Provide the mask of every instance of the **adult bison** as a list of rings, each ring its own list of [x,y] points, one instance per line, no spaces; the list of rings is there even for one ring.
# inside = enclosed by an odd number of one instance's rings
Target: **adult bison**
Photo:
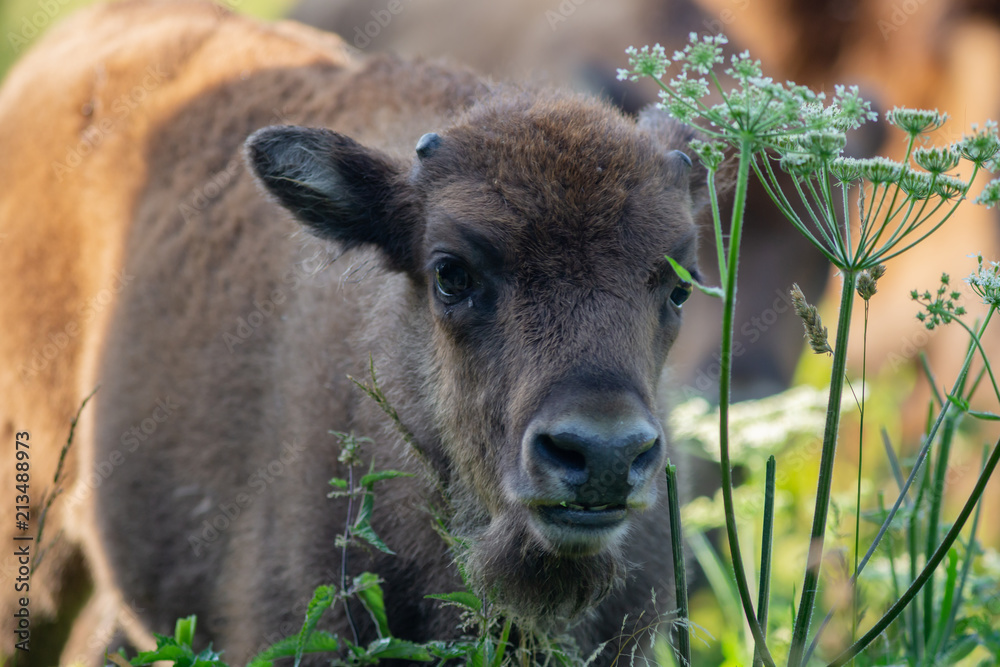
[[[0,220],[9,280],[0,299],[4,439],[13,448],[15,432],[30,432],[33,512],[53,472],[71,417],[86,394],[101,386],[84,415],[68,460],[69,485],[47,519],[54,546],[30,581],[38,649],[41,618],[74,593],[82,553],[95,590],[68,639],[62,660],[93,659],[121,625],[139,645],[182,615],[197,613],[200,633],[237,665],[275,637],[295,631],[314,586],[338,581],[346,503],[326,499],[327,479],[345,474],[332,429],[371,437],[377,468],[421,469],[378,405],[353,387],[346,374],[364,377],[371,357],[388,398],[450,497],[449,527],[469,548],[461,557],[474,585],[527,626],[554,632],[569,627],[585,649],[618,635],[624,614],[649,610],[652,589],[665,604],[672,575],[661,481],[668,448],[657,414],[661,374],[691,288],[674,274],[664,255],[694,268],[694,212],[702,204],[704,175],[681,151],[695,133],[652,112],[633,122],[602,102],[568,93],[492,84],[454,67],[382,56],[354,61],[337,39],[293,24],[262,25],[204,3],[145,0],[92,8],[52,31],[13,71],[0,94]],[[436,486],[426,478],[385,483],[372,522],[398,556],[350,551],[348,571],[374,570],[384,578],[390,624],[395,635],[416,640],[457,634],[455,615],[424,596],[460,586],[450,553],[425,508]],[[330,613],[327,628],[346,636],[349,622],[342,607]],[[18,605],[5,585],[7,624]],[[362,640],[375,636],[359,609]]]

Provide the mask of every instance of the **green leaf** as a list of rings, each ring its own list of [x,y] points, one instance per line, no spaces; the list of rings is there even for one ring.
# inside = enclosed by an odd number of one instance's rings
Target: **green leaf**
[[[973,635],[964,635],[949,644],[946,650],[940,655],[938,664],[945,665],[951,665],[956,664],[970,654],[981,643],[977,637]]]
[[[969,412],[969,402],[961,397],[956,397],[950,394],[946,397],[953,405],[963,412]]]
[[[164,660],[172,661],[179,664],[189,664],[194,660],[194,655],[190,646],[179,646],[173,638],[168,638],[157,634],[157,648],[153,651],[140,652],[131,660],[131,664],[136,666],[149,664],[157,661]]]
[[[378,576],[370,572],[366,572],[354,578],[354,592],[376,624],[380,638],[392,638],[385,608],[383,592],[379,584]]]
[[[370,488],[375,483],[380,481],[402,477],[414,477],[413,473],[393,470],[384,470],[366,474],[361,478],[360,483],[361,487]]]
[[[304,623],[297,638],[294,665],[298,667],[307,646],[308,641],[321,617],[332,604],[335,598],[335,592],[331,586],[320,586],[315,589],[313,597],[308,606]]]
[[[347,480],[340,478],[332,478],[329,482],[330,485],[336,488],[342,489],[346,489],[348,485]]]
[[[299,639],[297,635],[280,640],[257,655],[248,663],[248,667],[272,667],[274,659],[296,656],[299,644]],[[338,651],[339,643],[337,637],[321,630],[315,630],[309,637],[303,650],[303,654],[330,652]]]
[[[670,264],[681,280],[692,284],[702,292],[710,296],[721,298],[724,297],[724,291],[719,287],[711,287],[703,285],[693,278],[690,272],[669,256],[664,256]]]
[[[352,536],[361,538],[377,549],[383,552],[392,555],[396,554],[381,539],[375,532],[370,523],[374,505],[374,495],[371,493],[366,493],[363,497],[355,523],[351,530]]]
[[[192,615],[185,618],[180,618],[176,620],[175,627],[175,640],[180,645],[192,646],[196,623],[196,616]]]
[[[352,529],[352,535],[363,539],[378,550],[390,555],[395,555],[395,552],[388,547],[374,531],[370,524],[360,528],[356,528]]]
[[[472,654],[477,649],[477,642],[469,641],[431,641],[423,645],[430,651],[433,656],[445,660],[464,658]]]
[[[423,645],[408,641],[389,637],[385,637],[374,642],[370,645],[367,652],[368,656],[379,660],[384,659],[400,659],[427,662],[434,660],[434,655]]]
[[[432,594],[424,596],[427,598],[445,601],[478,613],[482,611],[482,600],[472,593],[465,591],[456,591],[456,592],[445,594]]]
[[[968,413],[971,416],[978,419],[990,421],[1000,421],[1000,415],[989,412],[977,411],[969,410]]]

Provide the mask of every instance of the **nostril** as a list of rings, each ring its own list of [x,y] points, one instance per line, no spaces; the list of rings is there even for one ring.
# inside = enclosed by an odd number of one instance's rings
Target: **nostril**
[[[572,444],[564,440],[555,438],[549,435],[543,434],[537,437],[537,451],[551,463],[570,472],[585,473],[587,466],[585,456],[580,452],[572,448]]]
[[[642,443],[637,449],[637,454],[633,460],[631,466],[631,470],[637,473],[642,473],[648,468],[656,463],[659,454],[658,449],[659,439],[655,438]]]

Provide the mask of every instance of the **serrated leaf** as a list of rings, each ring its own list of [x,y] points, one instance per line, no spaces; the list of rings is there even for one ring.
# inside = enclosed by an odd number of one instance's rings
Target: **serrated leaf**
[[[391,637],[384,601],[384,596],[377,575],[370,572],[366,572],[354,578],[354,592],[376,624],[379,637],[386,639]]]
[[[140,652],[131,660],[131,664],[136,666],[149,664],[161,660],[168,660],[176,663],[189,664],[194,660],[194,654],[190,646],[179,646],[174,639],[161,636],[157,636],[157,648],[152,651]]]
[[[470,641],[453,641],[449,642],[441,641],[431,641],[423,645],[436,657],[443,660],[451,660],[466,657],[472,652],[476,650],[477,643]]]
[[[354,524],[354,528],[362,528],[370,525],[371,517],[373,513],[374,501],[374,495],[371,493],[365,493],[362,499],[361,505],[358,511],[357,517]]]
[[[298,647],[298,635],[280,640],[257,655],[248,663],[248,667],[272,667],[274,660],[287,657],[294,657]],[[328,652],[333,652],[339,650],[339,641],[337,637],[321,630],[315,630],[308,638],[302,654],[308,654]]]
[[[369,488],[377,482],[385,480],[403,477],[414,477],[413,473],[393,470],[385,470],[366,474],[361,478],[360,483],[361,487]]]
[[[408,641],[394,638],[386,637],[371,644],[367,652],[370,657],[378,659],[400,659],[426,662],[434,660],[434,656],[423,645]]]
[[[352,529],[352,535],[363,539],[377,549],[390,555],[395,555],[395,552],[388,547],[375,532],[373,528],[369,524],[361,528],[356,528]]]
[[[665,258],[670,264],[680,279],[693,285],[702,292],[707,295],[720,298],[724,298],[724,291],[719,287],[714,287],[706,286],[694,279],[690,272],[672,258],[666,255]]]
[[[478,613],[482,610],[482,600],[473,594],[466,591],[456,591],[456,592],[445,594],[432,594],[424,596],[427,598],[440,600],[454,604]]]
[[[294,666],[298,667],[300,663],[309,639],[313,633],[322,615],[332,604],[335,598],[335,591],[329,586],[321,586],[315,589],[313,597],[308,606],[304,623],[297,638]]]

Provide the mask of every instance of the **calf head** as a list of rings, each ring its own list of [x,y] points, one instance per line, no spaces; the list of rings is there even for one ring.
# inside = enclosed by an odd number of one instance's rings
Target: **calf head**
[[[314,233],[347,247],[367,245],[379,250],[388,269],[405,275],[423,317],[410,317],[426,342],[423,385],[429,388],[428,411],[441,441],[422,445],[440,452],[456,508],[453,529],[468,540],[467,572],[517,615],[535,621],[573,616],[611,590],[622,570],[622,545],[634,516],[654,504],[667,453],[663,430],[654,413],[658,380],[681,321],[681,308],[692,288],[674,273],[665,255],[694,270],[696,238],[692,212],[702,203],[705,176],[682,151],[696,132],[653,111],[633,122],[600,102],[574,96],[517,91],[493,96],[471,108],[449,128],[420,138],[411,164],[402,164],[330,130],[272,126],[256,133],[247,141],[247,157],[263,186]]]

